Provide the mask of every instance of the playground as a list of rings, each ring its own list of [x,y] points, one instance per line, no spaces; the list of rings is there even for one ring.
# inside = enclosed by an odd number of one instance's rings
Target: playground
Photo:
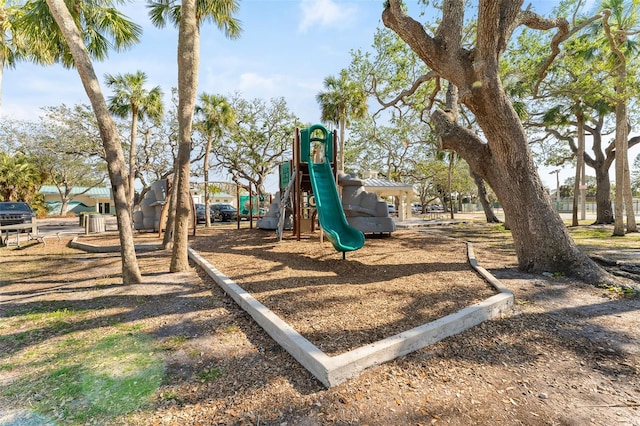
[[[499,226],[475,221],[433,223],[426,227],[387,229],[387,204],[363,192],[361,181],[349,177],[340,200],[331,152],[331,135],[322,129],[318,137],[302,132],[304,163],[295,149],[287,192],[291,195],[292,229],[283,227],[286,197],[281,199],[280,216],[267,229],[231,224],[199,229],[189,237],[192,272],[167,274],[169,252],[158,250],[158,232],[137,232],[134,240],[145,282],[127,287],[119,282],[118,235],[113,231],[61,239],[45,246],[33,243],[6,253],[8,277],[1,287],[6,320],[0,338],[0,353],[4,353],[0,381],[8,391],[0,393],[0,423],[38,422],[54,417],[74,425],[87,416],[101,424],[404,424],[543,424],[640,425],[640,341],[635,329],[640,320],[640,300],[619,289],[600,289],[551,273],[533,276],[518,271],[509,233]],[[587,229],[583,247],[593,255],[625,262],[627,274],[638,274],[637,234],[616,241],[615,250],[603,237],[610,229]],[[312,143],[322,142],[323,154],[311,149]],[[36,391],[37,411],[29,411]],[[384,214],[376,214],[379,201]]]
[[[68,248],[69,238],[7,251],[3,260],[3,313],[3,335],[22,337],[0,340],[3,355],[0,382],[14,393],[22,381],[39,383],[38,407],[57,397],[48,395],[43,380],[54,376],[56,389],[79,368],[60,365],[67,357],[74,367],[79,360],[74,356],[87,335],[102,337],[119,332],[124,340],[143,335],[153,344],[141,348],[163,362],[162,380],[150,391],[151,403],[103,423],[142,425],[153,424],[453,424],[544,424],[639,425],[640,345],[636,331],[640,310],[638,298],[627,299],[615,292],[586,285],[561,276],[532,276],[518,272],[509,235],[493,225],[470,223],[416,231],[396,231],[391,238],[368,239],[366,245],[343,260],[330,243],[311,236],[298,240],[289,235],[279,243],[271,231],[236,229],[231,225],[200,231],[190,240],[193,247],[244,286],[254,285],[251,293],[277,310],[327,352],[338,353],[446,312],[483,296],[486,287],[466,264],[463,241],[472,241],[479,262],[515,292],[516,302],[513,311],[411,354],[376,367],[328,390],[276,343],[199,268],[185,274],[166,274],[169,252],[143,252],[138,256],[146,280],[142,286],[123,286],[118,281],[120,263],[117,254],[87,253]],[[54,412],[79,412],[86,402],[84,395],[65,394],[65,402],[53,401]],[[31,405],[33,394],[25,393],[23,402],[17,394],[0,396],[0,411]],[[111,232],[84,238],[106,247],[117,242],[117,236]],[[157,234],[136,234],[136,244],[157,243]],[[42,373],[46,368],[69,372],[64,376]],[[331,290],[332,298],[319,291],[324,287]],[[51,270],[64,270],[64,275],[50,275]],[[593,251],[598,242],[590,240],[587,246]],[[253,253],[251,259],[238,257],[244,252]],[[100,363],[110,365],[109,354]]]

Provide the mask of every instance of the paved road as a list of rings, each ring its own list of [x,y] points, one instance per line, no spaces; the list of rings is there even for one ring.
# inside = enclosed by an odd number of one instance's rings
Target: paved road
[[[51,234],[60,233],[60,235],[77,235],[85,233],[85,228],[80,225],[79,218],[75,217],[71,218],[51,218],[37,219],[37,223],[40,234]],[[105,215],[105,231],[117,231],[117,224],[115,216]]]

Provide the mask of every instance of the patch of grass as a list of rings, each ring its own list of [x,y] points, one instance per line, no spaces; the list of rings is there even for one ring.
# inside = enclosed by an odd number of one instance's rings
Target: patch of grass
[[[137,332],[142,330],[144,325],[140,324],[121,324],[117,327],[121,330],[127,332]]]
[[[76,310],[65,308],[59,309],[52,311],[50,307],[44,306],[37,306],[24,312],[14,311],[13,320],[15,325],[20,325],[26,323],[41,326],[65,327],[61,323],[68,323],[70,319],[78,320],[78,317],[88,312],[87,310]]]
[[[0,345],[7,343],[12,343],[24,341],[32,333],[26,332],[21,332],[13,335],[8,335],[0,336]]]
[[[583,247],[590,247],[596,249],[606,249],[610,248],[621,249],[636,249],[640,244],[640,233],[628,233],[623,236],[612,236],[613,230],[612,225],[593,225],[589,226],[568,227],[567,228],[577,245]]]
[[[609,238],[613,235],[611,229],[607,229],[602,227],[581,226],[575,227],[568,228],[573,237],[582,239],[586,238],[595,239],[602,239]]]
[[[70,349],[72,350],[76,348],[80,348],[87,343],[87,339],[82,339],[75,337],[72,336],[59,343],[58,343],[57,347],[61,349]]]
[[[44,418],[53,419],[61,424],[83,424],[89,421],[105,425],[116,416],[136,410],[150,403],[153,395],[161,384],[164,374],[164,362],[154,346],[151,338],[145,334],[119,331],[105,336],[94,331],[80,336],[69,337],[56,345],[41,345],[36,348],[14,356],[12,362],[2,364],[21,374],[18,379],[0,389],[0,397],[11,400],[12,405],[18,408],[31,404],[30,408]],[[51,352],[52,347],[59,350]]]
[[[492,226],[492,230],[499,232],[510,233],[510,230],[507,230],[505,227],[504,223],[500,223]]]
[[[632,288],[628,287],[622,287],[603,283],[598,286],[599,287],[607,290],[616,296],[620,298],[625,297],[636,297],[638,294],[636,290]]]
[[[184,335],[175,335],[177,336],[172,336],[168,338],[163,341],[161,347],[163,350],[172,351],[177,350],[178,347],[182,344],[188,340],[188,336]]]
[[[227,326],[223,329],[224,333],[230,334],[238,332],[240,330],[238,326],[234,324],[235,325],[231,325]]]
[[[173,390],[163,391],[159,396],[161,400],[169,400],[180,401],[180,394],[177,392]]]
[[[0,366],[0,371],[10,371],[14,369],[16,367],[15,364],[11,363],[1,363]]]
[[[198,380],[199,380],[204,383],[210,382],[215,380],[221,377],[223,373],[222,369],[215,367],[214,367],[200,371],[197,375]]]

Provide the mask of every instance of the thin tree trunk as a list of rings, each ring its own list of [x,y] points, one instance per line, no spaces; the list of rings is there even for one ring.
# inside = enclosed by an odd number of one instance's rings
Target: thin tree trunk
[[[133,210],[135,195],[135,178],[136,156],[137,125],[138,121],[138,113],[135,107],[132,111],[132,120],[130,138],[131,136],[129,155],[129,170],[128,193],[128,198],[131,209],[132,212]]]
[[[583,192],[581,189],[583,182],[585,140],[584,139],[584,117],[580,109],[580,105],[575,105],[575,112],[577,124],[578,142],[578,150],[576,154],[576,167],[574,185],[572,216],[572,226],[579,226],[578,217],[579,199],[584,204],[585,200],[582,198]]]
[[[337,168],[338,172],[344,172],[345,146],[345,136],[346,118],[341,118],[339,123],[340,129],[340,133],[339,142],[338,146],[339,152],[337,156]],[[347,114],[344,111],[343,114]]]
[[[179,138],[178,161],[178,181],[175,189],[177,193],[177,203],[173,250],[170,268],[170,272],[181,272],[189,270],[188,255],[188,237],[191,206],[191,200],[189,183],[190,177],[190,162],[192,122],[196,100],[198,79],[199,55],[199,32],[195,0],[183,0],[182,5],[179,29],[178,52],[178,91],[179,95],[178,110]]]
[[[613,236],[621,236],[625,235],[623,214],[623,210],[626,206],[627,212],[627,218],[631,217],[633,229],[635,229],[635,219],[633,215],[632,202],[627,203],[626,196],[627,191],[630,191],[630,181],[627,179],[628,175],[628,146],[627,107],[626,80],[627,74],[626,59],[622,51],[619,49],[618,42],[612,32],[609,24],[610,10],[604,10],[603,27],[610,46],[617,59],[615,63],[615,68],[617,71],[615,85],[616,102],[615,109],[616,126],[615,143],[615,157],[616,167],[615,171],[616,181],[615,206],[615,214]]]
[[[165,225],[165,232],[163,238],[163,249],[166,250],[173,248],[173,238],[175,226],[175,215],[177,200],[177,193],[172,183],[176,181],[177,173],[176,168],[178,164],[174,164],[173,182],[167,177],[167,188],[169,197],[167,211],[167,219]],[[175,159],[173,163],[178,163]]]
[[[625,236],[624,216],[625,198],[624,200],[625,186],[625,170],[627,158],[627,152],[626,145],[627,141],[626,132],[626,121],[623,120],[626,115],[626,106],[623,102],[619,101],[616,105],[616,129],[615,144],[616,148],[615,161],[615,176],[616,180],[615,199],[614,227],[613,236]]]
[[[627,221],[627,233],[638,232],[633,204],[633,197],[631,187],[631,183],[629,167],[628,154],[628,142],[627,137],[625,137],[627,148],[627,157],[625,161],[624,170],[624,180],[625,184],[624,191],[625,209]],[[628,135],[628,131],[624,132]]]
[[[578,226],[579,222],[578,221],[578,201],[580,192],[579,191],[580,174],[580,170],[578,166],[576,166],[574,184],[573,190],[572,209],[572,226]]]
[[[61,216],[65,216],[67,214],[69,203],[69,199],[65,197],[62,200],[61,206],[60,213]]]
[[[450,219],[454,219],[453,199],[452,194],[452,179],[454,163],[454,152],[451,150],[449,153],[449,161],[448,174],[447,189],[449,197],[449,201]]]
[[[106,157],[113,193],[120,239],[123,281],[125,284],[140,283],[142,279],[137,261],[134,245],[130,211],[126,192],[127,176],[124,157],[117,129],[110,114],[89,56],[84,46],[82,37],[76,25],[63,0],[46,0],[52,15],[60,28],[70,48],[77,69],[96,116]]]
[[[211,225],[210,209],[209,190],[209,159],[212,143],[212,135],[208,133],[205,152],[203,168],[205,181],[204,196],[205,202],[205,227],[210,227]]]
[[[483,179],[481,178],[470,169],[469,170],[470,174],[472,178],[473,178],[478,190],[478,198],[483,208],[487,222],[488,223],[500,223],[500,221],[494,213],[490,203],[487,196],[487,191]]]

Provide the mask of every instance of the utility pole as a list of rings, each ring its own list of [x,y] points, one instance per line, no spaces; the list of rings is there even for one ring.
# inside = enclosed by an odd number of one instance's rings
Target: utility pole
[[[555,170],[548,173],[550,174],[556,174],[556,203],[558,203],[559,205],[560,199],[560,190],[559,175],[560,169]],[[558,208],[558,206],[555,207]]]

